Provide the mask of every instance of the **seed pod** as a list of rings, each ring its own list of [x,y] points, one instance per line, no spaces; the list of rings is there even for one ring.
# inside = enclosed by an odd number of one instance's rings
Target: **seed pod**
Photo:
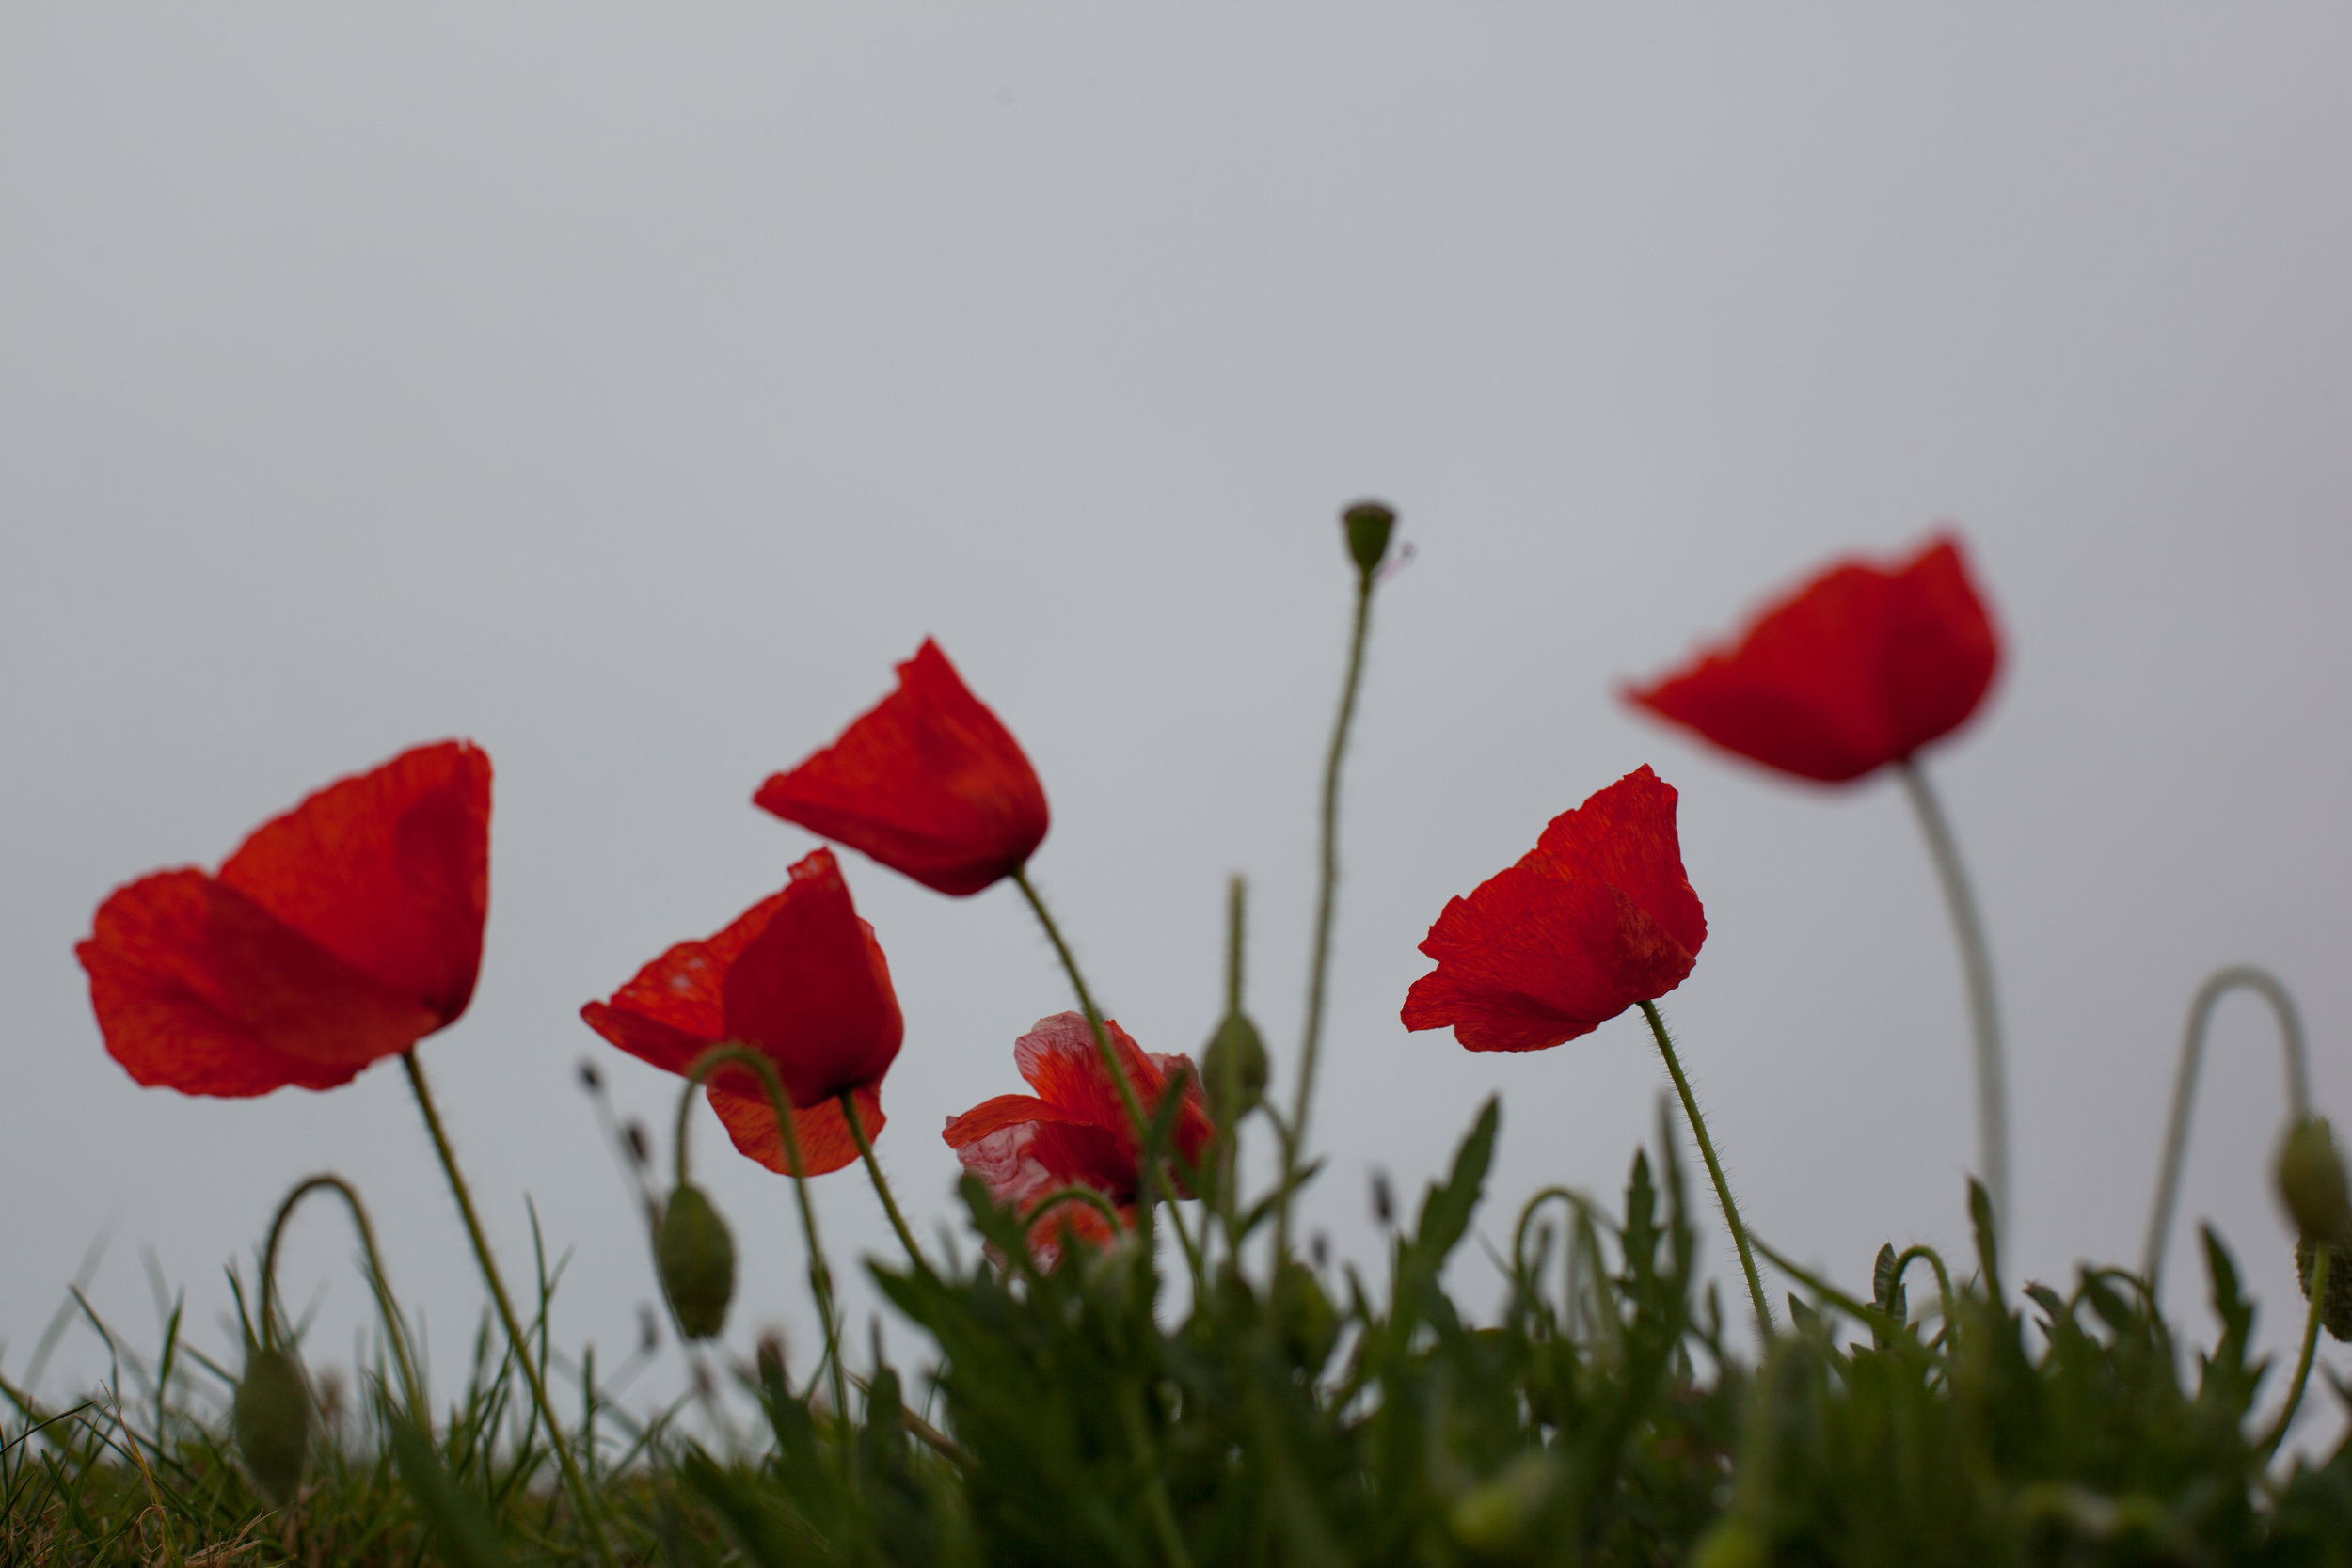
[[[2331,1246],[2328,1277],[2321,1307],[2321,1322],[2332,1337],[2341,1341],[2352,1340],[2352,1251],[2341,1246]],[[2307,1239],[2298,1241],[2296,1251],[2298,1282],[2307,1302],[2310,1298],[2316,1254],[2315,1243]]]
[[[2276,1164],[2277,1187],[2303,1240],[2352,1243],[2352,1192],[2348,1192],[2345,1173],[2326,1118],[2311,1117],[2292,1126],[2281,1144]]]
[[[721,1331],[731,1301],[735,1268],[732,1242],[724,1223],[705,1195],[692,1185],[681,1185],[673,1193],[658,1231],[657,1257],[663,1288],[682,1333],[690,1339],[710,1338]]]
[[[1349,552],[1361,574],[1368,577],[1378,568],[1387,552],[1396,517],[1394,510],[1377,501],[1360,501],[1346,508],[1343,515]]]
[[[289,1352],[274,1347],[253,1347],[232,1403],[231,1425],[235,1446],[255,1485],[272,1501],[284,1507],[294,1496],[306,1455],[310,1421],[310,1401],[300,1366]]]

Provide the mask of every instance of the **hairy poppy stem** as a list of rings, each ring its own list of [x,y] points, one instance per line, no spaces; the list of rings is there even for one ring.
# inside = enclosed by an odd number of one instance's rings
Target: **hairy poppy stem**
[[[1138,1144],[1142,1142],[1148,1131],[1148,1118],[1104,1026],[1103,1016],[1094,1002],[1073,953],[1023,866],[1013,871],[1009,877],[1030,906],[1073,984],[1100,1057],[1120,1093]]]
[[[1992,963],[1976,898],[1941,803],[1916,756],[1902,759],[1896,768],[1917,816],[1943,888],[1960,950],[1970,1011],[1974,1049],[1981,1176],[2003,1227],[2014,1229],[2014,1217],[2010,1210],[2007,1097],[2002,1038]]]
[[[2187,1148],[2190,1122],[2207,1034],[2217,1006],[2232,990],[2246,989],[2262,996],[2276,1015],[2282,1047],[2286,1095],[2291,1124],[2298,1125],[2310,1117],[2309,1071],[2304,1036],[2297,1009],[2285,986],[2266,971],[2249,965],[2233,965],[2217,971],[2197,990],[2189,1008],[2148,1231],[2143,1250],[2142,1274],[2153,1296],[2160,1288],[2160,1276]]]
[[[2332,1254],[2336,1249],[2330,1244],[2314,1244],[2307,1317],[2296,1365],[2286,1402],[2260,1451],[2266,1461],[2280,1447],[2298,1410],[2313,1363],[2317,1338],[2322,1320]]]
[[[1293,1136],[1286,1147],[1284,1186],[1277,1215],[1276,1259],[1288,1258],[1296,1161],[1304,1148],[1325,1015],[1338,873],[1337,835],[1342,768],[1360,688],[1372,603],[1378,573],[1359,563],[1348,660],[1338,711],[1327,753],[1321,797],[1319,889],[1297,1085],[1290,1124]]]
[[[566,1443],[480,1222],[471,1197],[412,1047],[400,1057],[450,1184],[488,1289],[549,1440],[566,1485],[573,1496],[598,1560],[608,1568],[615,1568],[616,1560],[606,1536],[599,1509]]]
[[[848,1126],[878,1196],[898,1236],[917,1269],[929,1273],[929,1267],[902,1215],[873,1151],[869,1138],[865,1131],[851,1093],[844,1092],[838,1098]]]
[[[429,1425],[430,1410],[407,1344],[405,1326],[389,1285],[369,1217],[354,1187],[333,1173],[320,1173],[302,1180],[280,1203],[268,1232],[262,1265],[261,1312],[264,1345],[274,1343],[276,1331],[276,1263],[282,1234],[296,1207],[312,1192],[329,1188],[342,1196],[354,1222],[367,1264],[369,1282],[377,1304],[412,1419],[421,1426]]]
[[[1645,1000],[1638,1004],[1646,1018],[1678,1095],[1714,1187],[1746,1279],[1760,1333],[1768,1342],[1773,1334],[1773,1321],[1752,1253],[1751,1243],[1700,1111],[1661,1015],[1653,1002]]]
[[[749,1069],[761,1083],[778,1124],[789,1175],[793,1180],[808,1253],[811,1289],[819,1315],[825,1344],[823,1368],[828,1370],[836,1420],[848,1420],[845,1376],[830,1266],[819,1237],[791,1104],[771,1060],[746,1045],[730,1041],[703,1052],[686,1069],[675,1132],[676,1175],[681,1187],[687,1183],[689,1133],[694,1089],[721,1067],[733,1065]]]

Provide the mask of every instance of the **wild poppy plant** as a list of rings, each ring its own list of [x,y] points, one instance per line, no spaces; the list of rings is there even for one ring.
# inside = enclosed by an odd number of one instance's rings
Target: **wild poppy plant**
[[[1419,948],[1439,965],[1413,985],[1401,1013],[1406,1028],[1418,1031],[1451,1025],[1462,1046],[1477,1051],[1523,1051],[1549,1048],[1585,1034],[1634,1005],[1670,992],[1690,972],[1707,933],[1703,911],[1680,862],[1675,817],[1677,793],[1645,766],[1549,822],[1535,848],[1463,897],[1451,898]]]
[[[1795,593],[1764,610],[1734,644],[1704,651],[1694,662],[1647,686],[1627,689],[1628,699],[1739,755],[1804,778],[1831,783],[1851,780],[1905,758],[1965,722],[1986,695],[1999,665],[1999,640],[1953,535],[1935,536],[1913,558],[1888,567],[1854,558],[1837,562]]]
[[[77,946],[107,1050],[138,1083],[219,1097],[255,1097],[290,1085],[319,1090],[344,1083],[377,1059],[403,1053],[462,1015],[476,985],[486,910],[491,762],[469,742],[448,741],[409,750],[370,771],[331,784],[254,832],[214,876],[190,867],[155,872],[114,891],[97,911],[91,935]]]
[[[771,1060],[790,1102],[805,1176],[831,1172],[859,1157],[838,1097],[850,1094],[868,1139],[884,1125],[878,1086],[902,1044],[903,1025],[884,957],[870,926],[858,917],[834,855],[821,847],[792,867],[788,884],[707,940],[679,942],[644,968],[607,1002],[591,1002],[580,1010],[583,1020],[613,1045],[655,1066],[680,1074],[714,1045],[739,1041]],[[774,1171],[789,1173],[783,1135],[768,1096],[753,1072],[725,1067],[707,1081],[707,1095],[739,1150]]]
[[[1068,1011],[1041,1019],[1015,1042],[1015,1067],[1037,1094],[997,1096],[949,1120],[943,1135],[966,1168],[980,1179],[999,1201],[1026,1213],[1052,1191],[1073,1184],[1100,1191],[1127,1220],[1138,1199],[1140,1147],[1120,1095],[1100,1054],[1085,1015]],[[1186,1054],[1147,1054],[1115,1021],[1103,1022],[1128,1082],[1150,1115],[1179,1082],[1184,1095],[1173,1131],[1173,1145],[1184,1160],[1198,1164],[1214,1135],[1195,1067]],[[1049,1232],[1064,1222],[1081,1238],[1099,1244],[1110,1239],[1107,1225],[1090,1206],[1072,1203],[1038,1227]],[[1058,1251],[1042,1233],[1032,1240],[1040,1259],[1050,1263]]]
[[[928,638],[911,659],[898,665],[898,689],[851,724],[835,742],[789,771],[771,776],[755,795],[755,804],[825,837],[849,846],[935,890],[954,896],[975,894],[1022,868],[1047,832],[1050,812],[1031,764],[1000,721],[970,692],[944,654]]]

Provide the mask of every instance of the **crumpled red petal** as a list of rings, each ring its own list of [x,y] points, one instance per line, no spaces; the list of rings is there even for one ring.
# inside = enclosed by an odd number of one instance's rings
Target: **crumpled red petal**
[[[1407,1030],[1452,1027],[1464,1047],[1484,1052],[1547,1049],[1585,1034],[1634,1005],[1665,994],[1689,975],[1706,933],[1703,911],[1682,870],[1674,821],[1677,793],[1645,766],[1551,821],[1535,849],[1463,897],[1451,899],[1420,946],[1439,966],[1412,985],[1400,1016]]]
[[[898,665],[898,689],[851,724],[834,744],[761,784],[754,803],[824,837],[849,846],[937,891],[961,896],[978,892],[1024,865],[1047,832],[1051,815],[1032,766],[1000,721],[968,690],[944,654],[928,638],[911,660]]]

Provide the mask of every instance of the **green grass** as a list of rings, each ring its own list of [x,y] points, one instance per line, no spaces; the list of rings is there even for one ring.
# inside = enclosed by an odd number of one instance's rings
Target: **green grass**
[[[1757,1365],[1740,1356],[1747,1330],[1697,1278],[1694,1214],[1672,1154],[1637,1156],[1615,1205],[1546,1193],[1514,1227],[1508,1296],[1493,1323],[1472,1323],[1439,1282],[1470,1231],[1500,1127],[1491,1105],[1390,1247],[1384,1279],[1346,1267],[1261,1267],[1267,1217],[1197,1205],[1206,1288],[1187,1297],[1138,1243],[1041,1272],[1025,1264],[1019,1222],[968,1182],[963,1196],[998,1264],[872,1269],[883,1294],[938,1349],[937,1368],[902,1370],[854,1354],[849,1420],[768,1357],[739,1378],[764,1418],[752,1436],[714,1446],[687,1401],[642,1423],[596,1394],[594,1370],[554,1358],[544,1338],[546,1275],[534,1343],[580,1419],[571,1433],[624,1560],[689,1568],[731,1564],[2352,1564],[2352,1449],[2319,1463],[2273,1460],[2265,1419],[2281,1376],[2250,1354],[2252,1310],[2217,1238],[2203,1247],[2219,1341],[2192,1354],[2128,1273],[2087,1270],[2068,1292],[2004,1283],[1990,1235],[1962,1262],[1882,1252],[1867,1296],[1816,1281]],[[65,1408],[39,1409],[17,1388],[0,1449],[0,1562],[41,1564],[532,1564],[591,1560],[512,1359],[485,1320],[460,1394],[437,1415],[429,1445],[393,1414],[382,1366],[322,1429],[294,1504],[275,1509],[247,1483],[223,1426],[235,1371],[187,1346],[173,1317],[153,1357],[136,1356],[91,1313],[117,1357],[106,1392]]]

